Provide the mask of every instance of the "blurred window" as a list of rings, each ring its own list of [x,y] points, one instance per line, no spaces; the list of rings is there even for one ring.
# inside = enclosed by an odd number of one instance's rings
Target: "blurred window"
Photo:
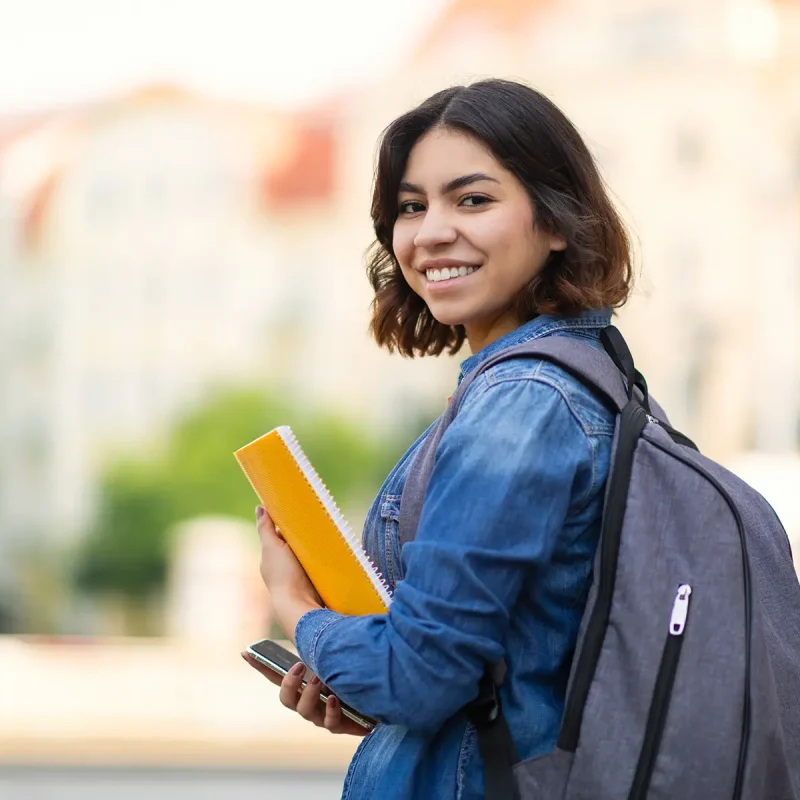
[[[800,191],[800,131],[796,131],[792,156],[792,177],[795,185]]]
[[[16,347],[16,354],[20,359],[32,364],[39,364],[51,354],[54,342],[54,331],[52,322],[45,314],[41,314],[19,331]]]
[[[109,370],[98,367],[85,377],[83,389],[83,409],[84,419],[96,426],[102,426],[114,420],[118,409],[120,396],[125,388],[121,380],[116,380]]]
[[[656,7],[617,19],[612,30],[611,41],[612,54],[617,58],[626,61],[642,61],[672,58],[684,52],[688,43],[686,24],[676,9],[665,7]]]
[[[232,201],[235,188],[235,182],[233,176],[221,167],[200,175],[196,180],[195,202],[198,207],[213,210],[221,208]]]
[[[703,409],[703,397],[707,386],[718,338],[712,324],[702,319],[694,319],[688,325],[688,346],[684,356],[685,371],[684,375],[685,401],[688,419],[696,426]]]
[[[140,284],[142,295],[142,308],[145,318],[151,320],[159,317],[167,304],[166,291],[167,276],[164,264],[158,260],[153,260],[147,265],[147,269],[143,269]]]
[[[204,314],[209,310],[222,310],[228,301],[229,293],[229,287],[233,270],[228,269],[225,262],[219,260],[215,257],[206,256],[197,260],[184,272],[186,287],[185,295],[196,310]]]
[[[163,214],[168,208],[169,204],[169,190],[167,178],[161,170],[157,169],[150,173],[145,182],[143,190],[143,203],[146,212],[159,216]]]
[[[689,130],[683,130],[678,132],[676,140],[676,157],[678,162],[682,165],[692,167],[699,166],[704,160],[706,153],[706,149],[701,135],[697,131]]]
[[[14,468],[20,480],[28,485],[38,484],[42,487],[45,483],[45,477],[52,449],[52,443],[49,433],[42,420],[34,417],[29,417],[19,422],[17,430],[17,454]]]
[[[105,176],[101,176],[94,179],[89,183],[86,194],[86,210],[88,221],[92,223],[108,222],[114,220],[125,209],[125,199],[123,186],[115,179]]]
[[[281,300],[278,314],[283,324],[293,325],[299,328],[305,328],[311,326],[315,314],[322,299],[318,291],[319,281],[317,272],[310,262],[298,259],[294,263],[287,266],[285,282],[280,293]]]

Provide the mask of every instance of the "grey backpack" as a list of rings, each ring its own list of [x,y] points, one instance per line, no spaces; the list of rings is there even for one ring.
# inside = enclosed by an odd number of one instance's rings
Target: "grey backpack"
[[[504,664],[489,664],[476,699],[466,708],[477,729],[488,800],[800,800],[800,590],[786,533],[770,505],[751,487],[697,451],[692,442],[671,428],[661,410],[648,398],[647,387],[617,329],[608,327],[601,337],[606,353],[580,339],[554,335],[503,350],[463,379],[447,410],[415,456],[401,501],[400,537],[403,544],[414,537],[437,445],[473,379],[503,360],[526,357],[550,361],[578,379],[618,415],[592,586],[580,628],[557,746],[552,753],[520,763],[499,703]]]

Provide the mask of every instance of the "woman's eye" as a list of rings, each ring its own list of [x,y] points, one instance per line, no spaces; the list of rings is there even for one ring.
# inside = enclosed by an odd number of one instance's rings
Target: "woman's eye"
[[[489,202],[489,198],[485,196],[479,195],[468,195],[461,200],[461,205],[468,207],[475,207],[483,205]]]
[[[399,204],[399,214],[410,214],[423,212],[425,209],[424,205],[418,201],[407,201]]]

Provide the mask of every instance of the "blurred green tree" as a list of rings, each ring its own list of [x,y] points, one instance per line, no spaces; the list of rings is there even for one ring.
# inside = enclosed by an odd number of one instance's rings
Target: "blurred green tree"
[[[388,438],[377,436],[358,423],[330,411],[286,401],[278,392],[266,395],[252,390],[219,390],[177,423],[161,455],[147,459],[125,457],[112,464],[101,478],[99,510],[94,524],[76,552],[74,575],[75,585],[82,593],[112,595],[139,602],[161,591],[167,574],[169,550],[168,529],[177,522],[199,515],[218,514],[252,518],[257,498],[232,455],[234,450],[280,424],[290,424],[315,468],[343,509],[359,507],[377,491],[384,476],[417,432],[403,426]]]

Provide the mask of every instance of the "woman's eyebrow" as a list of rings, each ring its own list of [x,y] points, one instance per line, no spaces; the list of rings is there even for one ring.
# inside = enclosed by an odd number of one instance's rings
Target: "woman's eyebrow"
[[[442,185],[441,192],[446,194],[476,182],[483,181],[490,181],[499,184],[498,180],[484,173],[472,173],[454,179]],[[424,190],[420,186],[405,181],[401,181],[398,187],[398,192],[405,192],[413,194],[425,194]]]

